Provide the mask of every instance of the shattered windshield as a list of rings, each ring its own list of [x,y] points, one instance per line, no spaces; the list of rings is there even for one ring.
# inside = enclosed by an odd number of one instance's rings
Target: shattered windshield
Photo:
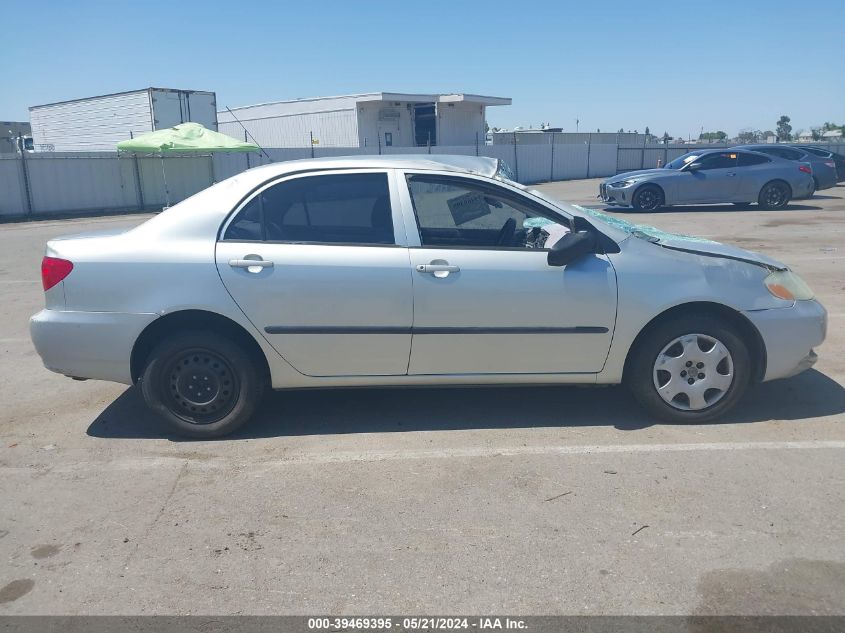
[[[577,209],[582,212],[588,217],[603,222],[608,225],[650,242],[658,242],[664,240],[682,240],[701,243],[716,243],[711,240],[689,235],[667,232],[648,225],[637,224],[618,218],[609,215],[600,211],[576,205],[572,205]]]
[[[502,159],[497,159],[498,166],[494,178],[512,183],[516,183],[517,178],[510,166]]]

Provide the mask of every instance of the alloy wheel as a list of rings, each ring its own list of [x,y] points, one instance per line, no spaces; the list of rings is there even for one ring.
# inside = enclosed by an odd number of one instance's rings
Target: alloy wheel
[[[778,207],[782,205],[786,198],[786,192],[783,186],[775,184],[772,184],[767,187],[763,194],[763,199],[765,204],[770,207]]]

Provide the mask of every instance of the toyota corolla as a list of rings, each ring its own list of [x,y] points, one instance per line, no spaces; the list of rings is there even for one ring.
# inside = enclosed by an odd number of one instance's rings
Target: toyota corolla
[[[651,416],[674,422],[700,422],[724,415],[753,383],[787,377],[810,367],[825,336],[826,312],[804,282],[785,265],[765,256],[702,239],[666,233],[556,201],[512,181],[503,163],[486,158],[366,156],[285,162],[252,169],[213,186],[124,233],[57,238],[48,242],[42,268],[46,308],[31,318],[32,339],[47,368],[73,378],[109,380],[138,386],[147,402],[177,433],[198,438],[228,434],[250,419],[266,388],[287,389],[390,385],[625,384]]]

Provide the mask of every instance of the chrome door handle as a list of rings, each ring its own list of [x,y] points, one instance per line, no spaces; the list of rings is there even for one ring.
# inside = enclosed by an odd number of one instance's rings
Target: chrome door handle
[[[234,268],[257,269],[272,268],[275,264],[271,261],[260,259],[229,259],[229,265]],[[259,272],[257,270],[253,272]]]
[[[433,273],[444,272],[446,273],[459,272],[460,268],[456,265],[440,264],[421,264],[416,266],[416,271],[423,273]]]

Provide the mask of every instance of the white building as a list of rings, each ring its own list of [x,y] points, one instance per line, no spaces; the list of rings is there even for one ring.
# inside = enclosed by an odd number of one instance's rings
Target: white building
[[[814,138],[812,130],[808,129],[807,130],[803,130],[797,134],[797,140],[802,143],[809,143],[814,141]]]
[[[217,112],[219,131],[237,138],[244,138],[246,129],[254,140],[263,147],[309,147],[313,144],[320,147],[362,147],[366,146],[399,147],[485,144],[487,106],[510,105],[512,99],[468,94],[415,94],[378,92],[372,93],[281,101],[234,108]]]

